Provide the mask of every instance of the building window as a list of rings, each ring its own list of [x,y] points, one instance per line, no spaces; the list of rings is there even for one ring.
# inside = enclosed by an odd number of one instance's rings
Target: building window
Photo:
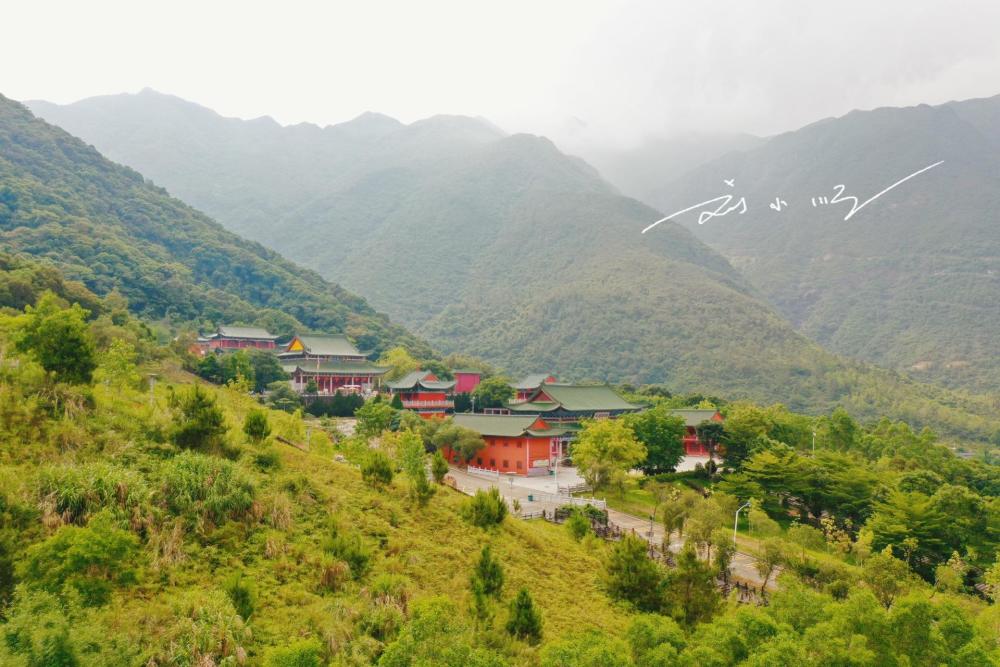
[[[496,463],[495,459],[490,459],[490,461],[489,463],[491,467],[496,467]]]
[[[521,461],[517,461],[516,463],[516,467],[517,469],[521,469],[522,467],[522,463]]]
[[[483,462],[483,459],[481,458],[477,458],[477,464],[480,466],[482,466]]]
[[[509,447],[509,443],[508,441],[504,441],[503,443],[503,447]]]
[[[503,463],[503,468],[509,468],[509,464],[508,460],[504,460]]]

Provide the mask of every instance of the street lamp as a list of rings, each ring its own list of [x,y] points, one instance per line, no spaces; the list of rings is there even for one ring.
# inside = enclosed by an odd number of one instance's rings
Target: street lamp
[[[736,546],[737,533],[738,523],[738,517],[741,510],[748,508],[751,506],[752,501],[748,500],[745,504],[741,506],[736,510],[734,524],[734,536],[733,540],[734,544],[734,549]]]

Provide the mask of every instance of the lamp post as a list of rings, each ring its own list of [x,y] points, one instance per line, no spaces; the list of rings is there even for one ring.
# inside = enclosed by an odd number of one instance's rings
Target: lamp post
[[[751,506],[752,501],[748,501],[737,509],[735,514],[734,527],[734,536],[733,540],[734,544],[734,549],[736,546],[737,533],[738,525],[738,519],[740,511]]]

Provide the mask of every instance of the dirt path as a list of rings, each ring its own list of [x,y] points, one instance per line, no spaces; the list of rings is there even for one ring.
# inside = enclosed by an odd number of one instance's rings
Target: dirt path
[[[548,514],[567,503],[563,501],[548,494],[540,494],[537,490],[519,486],[516,478],[495,478],[469,474],[463,470],[452,467],[449,474],[455,481],[456,488],[472,496],[478,490],[485,490],[495,486],[507,500],[518,499],[523,514],[530,515],[545,510]],[[652,521],[652,530],[649,517],[643,518],[608,508],[608,519],[614,524],[656,545],[661,545],[664,538],[664,528],[660,522]],[[764,581],[755,568],[756,560],[751,556],[742,552],[736,552],[730,570],[734,578],[759,588]],[[676,553],[683,547],[684,541],[673,534],[670,545],[670,550]],[[774,581],[776,574],[768,584],[769,591],[776,588]]]

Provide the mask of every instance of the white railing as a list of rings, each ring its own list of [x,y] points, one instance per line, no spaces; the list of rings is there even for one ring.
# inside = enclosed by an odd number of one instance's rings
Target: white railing
[[[411,401],[405,400],[402,401],[404,408],[454,408],[454,401],[447,400]]]
[[[476,475],[496,479],[500,479],[501,476],[499,470],[492,470],[484,468],[481,468],[469,465],[467,468],[467,473],[471,475]]]
[[[533,493],[532,496],[535,501],[556,502],[564,505],[583,506],[590,505],[600,509],[607,509],[607,505],[606,500],[593,498],[585,498],[560,494],[538,493]]]

